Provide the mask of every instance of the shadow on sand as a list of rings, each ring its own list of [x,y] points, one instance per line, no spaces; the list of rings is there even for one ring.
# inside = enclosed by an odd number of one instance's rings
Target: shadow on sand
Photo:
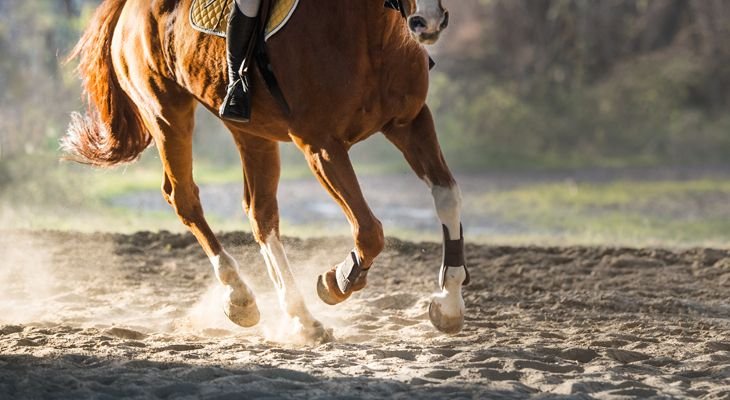
[[[181,363],[166,363],[135,359],[101,358],[93,356],[77,355],[43,358],[21,355],[0,356],[0,399],[63,399],[162,398],[251,399],[335,398],[339,399],[386,398],[438,399],[461,398],[524,398],[532,392],[527,386],[523,389],[489,390],[482,386],[474,385],[433,385],[426,381],[415,379],[408,383],[362,376],[327,377],[285,368],[273,368],[262,365],[203,366]]]

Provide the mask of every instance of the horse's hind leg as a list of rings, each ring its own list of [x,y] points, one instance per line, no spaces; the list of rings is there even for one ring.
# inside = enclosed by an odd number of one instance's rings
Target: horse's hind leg
[[[173,208],[180,219],[192,232],[213,264],[217,278],[226,288],[224,303],[224,311],[231,321],[243,327],[251,327],[259,322],[259,313],[253,293],[239,276],[237,262],[225,251],[205,220],[196,185],[193,180],[192,165],[192,140],[195,104],[192,98],[182,93],[175,93],[175,97],[168,104],[175,105],[162,109],[159,116],[145,118],[145,124],[150,130],[157,146],[163,166],[165,177],[162,189],[164,197]]]
[[[381,223],[372,213],[363,195],[353,168],[350,161],[345,143],[333,138],[316,138],[304,139],[300,137],[294,137],[294,141],[304,154],[312,170],[320,182],[341,207],[350,223],[355,242],[355,249],[339,264],[319,277],[316,289],[321,300],[330,305],[337,304],[347,299],[353,292],[363,289],[367,282],[367,273],[375,258],[384,248],[384,237]]]
[[[325,329],[310,313],[298,288],[283,246],[279,236],[279,215],[277,199],[277,191],[280,175],[280,159],[278,143],[246,135],[232,130],[241,155],[244,172],[244,207],[250,221],[255,239],[261,247],[261,253],[267,266],[270,278],[274,284],[281,307],[292,319],[298,320],[301,329],[300,334],[306,342],[326,342],[332,339],[331,331]]]
[[[464,244],[461,229],[461,193],[444,159],[439,145],[430,111],[425,105],[418,116],[409,125],[401,127],[389,127],[385,129],[385,136],[401,150],[407,161],[419,177],[425,181],[432,192],[438,216],[443,225],[444,235],[444,246],[443,263],[439,280],[441,292],[433,296],[429,311],[431,321],[437,329],[447,333],[458,333],[463,327],[465,307],[461,291],[462,287],[469,279],[464,258]]]

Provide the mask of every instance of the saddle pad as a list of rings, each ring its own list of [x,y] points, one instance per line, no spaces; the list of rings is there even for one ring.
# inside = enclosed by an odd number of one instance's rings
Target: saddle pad
[[[222,37],[226,37],[226,31],[228,23],[228,17],[235,0],[193,0],[190,15],[190,22],[193,28],[202,32]],[[285,26],[295,11],[299,3],[299,0],[274,0],[266,29],[265,37],[266,41],[274,35]]]

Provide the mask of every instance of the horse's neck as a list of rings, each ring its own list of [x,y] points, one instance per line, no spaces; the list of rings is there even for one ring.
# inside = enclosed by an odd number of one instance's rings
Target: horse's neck
[[[395,19],[393,15],[388,16],[387,20],[384,24],[383,41],[383,56],[385,64],[396,65],[412,65],[414,59],[419,59],[423,58],[425,54],[425,50],[412,36],[407,26],[406,21],[400,14],[394,12],[393,14],[399,16]]]

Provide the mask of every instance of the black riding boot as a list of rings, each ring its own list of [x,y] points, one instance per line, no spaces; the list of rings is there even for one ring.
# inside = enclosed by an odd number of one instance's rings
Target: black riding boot
[[[254,34],[258,18],[248,17],[242,13],[234,2],[232,11],[229,17],[229,22],[227,30],[227,53],[228,75],[228,92],[219,111],[220,118],[237,122],[249,122],[251,110],[250,87],[246,71],[241,71],[241,67],[250,55],[254,40]]]

